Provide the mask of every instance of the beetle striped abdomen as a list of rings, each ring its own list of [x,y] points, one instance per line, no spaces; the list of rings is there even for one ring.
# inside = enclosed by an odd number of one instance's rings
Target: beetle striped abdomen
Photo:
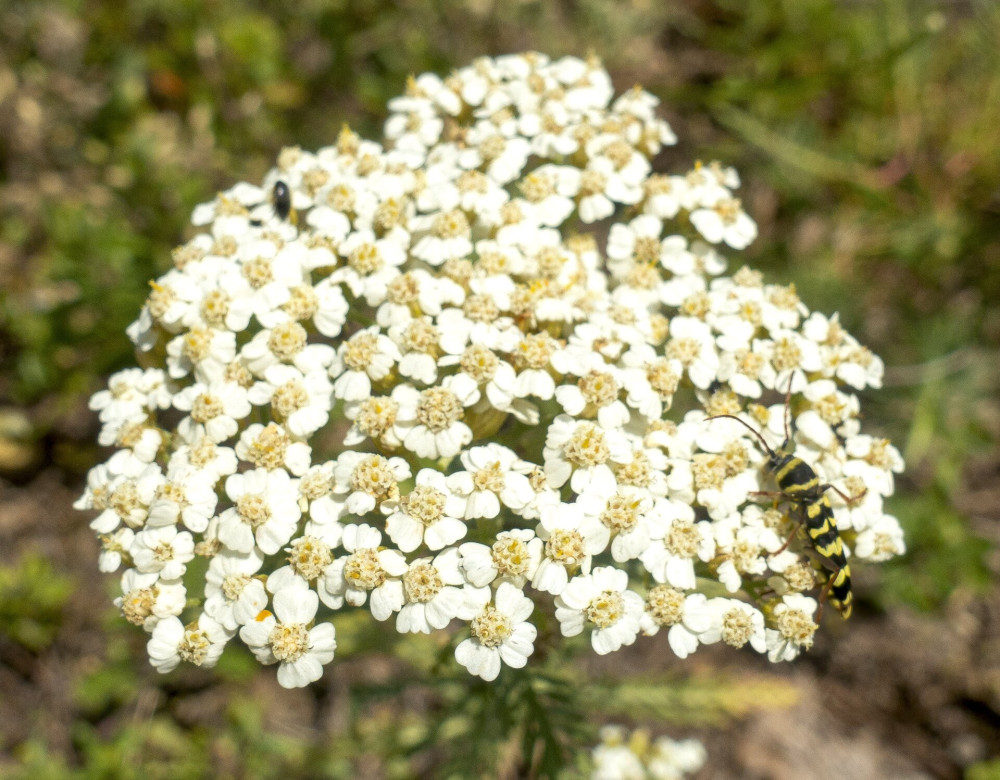
[[[817,499],[803,505],[807,531],[819,556],[826,567],[831,570],[830,600],[846,620],[851,615],[852,599],[850,570],[836,523],[831,504],[824,494]]]

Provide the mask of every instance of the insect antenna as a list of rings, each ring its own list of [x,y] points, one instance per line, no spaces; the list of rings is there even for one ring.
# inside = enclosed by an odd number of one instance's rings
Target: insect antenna
[[[794,370],[790,373],[788,385],[786,392],[784,415],[785,441],[789,442],[791,441],[790,410],[790,403],[791,389],[793,382],[794,374]]]
[[[775,454],[771,447],[767,443],[760,432],[755,429],[743,420],[733,415],[724,414],[708,417],[707,420],[712,420],[722,418],[730,418],[744,425],[758,439],[768,455],[773,457]]]

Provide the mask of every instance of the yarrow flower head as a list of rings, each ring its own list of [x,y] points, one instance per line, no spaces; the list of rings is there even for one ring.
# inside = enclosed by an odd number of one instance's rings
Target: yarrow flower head
[[[601,741],[591,752],[593,767],[590,780],[679,780],[697,771],[704,765],[707,753],[702,743],[695,739],[674,740],[664,736],[654,739],[646,729],[637,729],[631,733],[623,726],[609,725],[602,728],[600,734]]]
[[[758,233],[742,203],[737,172],[718,163],[686,163],[662,152],[677,141],[652,95],[637,87],[617,97],[600,62],[530,53],[481,59],[444,80],[428,74],[411,80],[404,95],[390,101],[383,143],[364,141],[348,129],[318,152],[286,148],[260,184],[239,183],[193,212],[200,233],[179,248],[128,332],[147,367],[121,370],[90,401],[112,456],[92,470],[77,507],[92,512],[102,571],[123,570],[118,605],[126,619],[148,631],[150,662],[165,673],[183,661],[210,667],[237,636],[289,688],[315,682],[337,651],[332,616],[357,608],[402,633],[457,632],[455,657],[471,674],[488,681],[530,663],[536,644],[583,634],[600,655],[640,641],[663,641],[681,658],[717,641],[786,661],[811,648],[823,601],[849,607],[849,565],[886,560],[906,550],[900,524],[884,510],[903,462],[890,442],[862,430],[858,391],[880,387],[883,365],[832,317],[809,311],[791,286],[771,285],[735,257]],[[817,507],[837,541],[795,533]],[[777,486],[768,451],[779,450],[802,465]],[[535,628],[541,613],[556,615],[560,632]],[[803,493],[809,474],[837,491]]]

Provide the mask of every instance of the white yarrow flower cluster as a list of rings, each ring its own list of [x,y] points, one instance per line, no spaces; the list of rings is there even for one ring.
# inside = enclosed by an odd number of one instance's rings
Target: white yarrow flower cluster
[[[696,739],[675,740],[662,736],[653,739],[647,730],[640,729],[630,732],[623,726],[609,725],[602,728],[600,734],[601,742],[590,751],[593,769],[590,775],[591,780],[680,780],[702,768],[707,758],[707,753],[701,742]]]
[[[746,266],[727,276],[728,255],[752,242],[757,228],[740,204],[736,171],[711,162],[654,173],[651,162],[676,136],[655,111],[657,99],[637,87],[617,97],[599,61],[525,54],[480,59],[446,78],[420,76],[391,104],[383,143],[370,142],[345,129],[334,145],[313,153],[287,148],[260,185],[240,183],[195,210],[193,223],[203,231],[173,252],[174,268],[158,280],[129,333],[148,367],[122,370],[91,401],[113,455],[91,471],[79,508],[93,511],[102,571],[122,570],[119,604],[125,618],[150,632],[149,658],[163,672],[183,661],[210,667],[237,634],[261,662],[278,664],[280,684],[299,687],[317,679],[337,648],[331,616],[339,610],[363,609],[402,632],[462,631],[455,659],[485,681],[531,662],[537,609],[554,614],[563,637],[585,636],[596,653],[607,654],[664,630],[667,645],[681,658],[717,641],[786,661],[811,645],[825,572],[807,538],[788,540],[802,512],[797,503],[754,496],[774,489],[758,439],[746,427],[717,415],[736,415],[775,447],[784,439],[785,389],[789,389],[794,452],[853,501],[828,493],[850,560],[883,561],[904,551],[902,531],[883,505],[903,464],[893,445],[862,431],[857,391],[880,386],[882,363],[830,317],[809,312],[792,287],[772,285]]]

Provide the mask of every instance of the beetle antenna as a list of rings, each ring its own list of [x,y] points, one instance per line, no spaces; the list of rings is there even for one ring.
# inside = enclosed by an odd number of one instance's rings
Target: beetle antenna
[[[790,374],[786,393],[784,417],[786,441],[791,441],[790,412],[790,404],[791,388],[793,383],[794,373],[794,368]]]
[[[760,432],[740,418],[734,415],[724,414],[720,415],[716,415],[706,419],[711,420],[722,418],[729,418],[735,420],[743,425],[754,434],[768,454],[770,456],[775,456],[775,453],[765,440]]]

